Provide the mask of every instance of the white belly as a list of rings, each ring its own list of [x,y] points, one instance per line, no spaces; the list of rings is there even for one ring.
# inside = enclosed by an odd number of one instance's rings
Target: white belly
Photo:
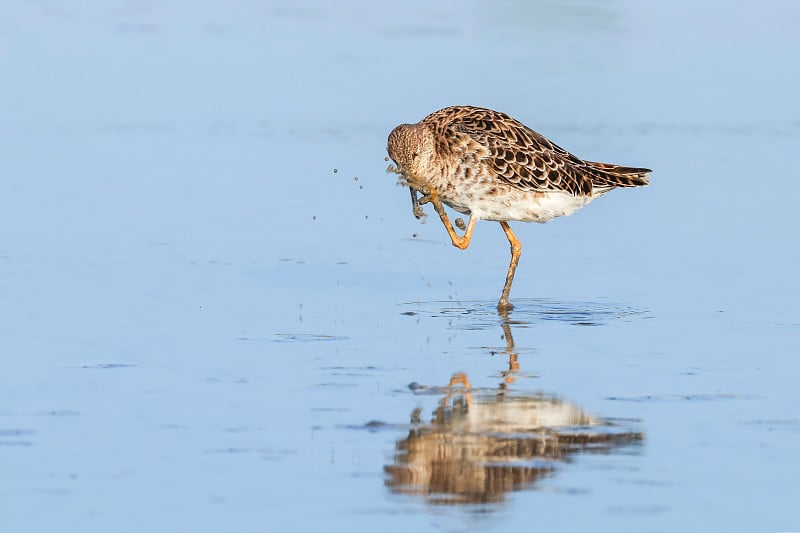
[[[478,219],[496,221],[519,221],[544,223],[557,217],[569,215],[588,204],[595,197],[591,196],[575,196],[570,193],[558,191],[542,192],[524,192],[514,191],[509,194],[502,193],[492,196],[481,194],[471,194],[467,197],[462,196],[450,198],[443,198],[444,202],[457,211],[466,214],[470,214]]]

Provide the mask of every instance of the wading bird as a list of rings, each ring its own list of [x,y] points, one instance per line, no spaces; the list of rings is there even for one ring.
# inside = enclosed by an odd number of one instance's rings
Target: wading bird
[[[461,249],[468,248],[476,220],[482,219],[499,222],[511,246],[511,259],[498,307],[500,311],[512,309],[509,294],[521,251],[521,244],[508,225],[509,220],[543,223],[560,216],[570,215],[596,198],[615,188],[644,186],[648,184],[649,169],[586,161],[573,155],[508,115],[488,109],[468,106],[452,106],[432,113],[416,124],[400,124],[389,134],[387,150],[395,165],[387,170],[401,175],[401,183],[410,187],[415,216],[420,217],[420,204],[431,203],[445,226],[453,245]],[[460,218],[455,222],[464,232],[463,236],[457,235],[441,203],[471,217],[465,228]]]

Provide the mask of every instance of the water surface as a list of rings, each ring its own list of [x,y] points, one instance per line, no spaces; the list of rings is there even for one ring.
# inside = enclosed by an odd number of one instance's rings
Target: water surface
[[[799,9],[795,3],[541,1],[534,2],[361,4],[225,2],[10,2],[3,7],[0,25],[2,84],[0,230],[0,529],[8,531],[87,531],[470,530],[651,531],[799,531],[795,500],[800,438],[797,348],[800,343],[798,217],[793,197],[800,131],[796,102]],[[508,244],[496,223],[479,222],[468,251],[452,248],[440,223],[415,221],[407,195],[385,171],[385,139],[391,128],[452,104],[484,105],[510,113],[582,157],[654,168],[651,187],[612,192],[574,216],[541,225],[512,224],[524,248],[511,297],[518,307],[505,317],[494,310],[508,262]]]

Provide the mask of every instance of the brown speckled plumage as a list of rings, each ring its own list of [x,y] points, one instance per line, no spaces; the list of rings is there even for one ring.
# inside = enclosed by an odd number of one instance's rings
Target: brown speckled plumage
[[[509,309],[508,294],[519,254],[519,243],[507,225],[508,220],[545,222],[559,216],[569,215],[613,188],[647,186],[649,169],[594,162],[580,159],[508,115],[488,109],[468,106],[452,106],[432,113],[416,124],[403,124],[394,129],[389,136],[387,151],[397,166],[390,169],[402,175],[403,183],[409,185],[416,203],[416,190],[424,194],[420,203],[432,202],[454,244],[462,249],[468,246],[475,219],[499,221],[512,245],[512,259],[499,308]],[[456,236],[441,203],[472,217],[463,237]]]

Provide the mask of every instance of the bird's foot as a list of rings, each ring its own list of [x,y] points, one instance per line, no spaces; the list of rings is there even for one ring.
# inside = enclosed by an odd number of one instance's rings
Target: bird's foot
[[[430,186],[426,184],[426,185],[417,186],[417,190],[422,194],[419,199],[419,204],[424,205],[430,203],[434,205],[434,207],[441,204],[438,194],[435,189]]]
[[[506,297],[500,299],[497,305],[497,309],[499,314],[507,319],[507,313],[515,308]]]
[[[432,188],[428,185],[420,185],[415,187],[417,191],[421,193],[422,196],[420,196],[419,203],[422,205],[433,202],[434,200],[434,196],[432,193]],[[438,198],[438,196],[435,197]]]

